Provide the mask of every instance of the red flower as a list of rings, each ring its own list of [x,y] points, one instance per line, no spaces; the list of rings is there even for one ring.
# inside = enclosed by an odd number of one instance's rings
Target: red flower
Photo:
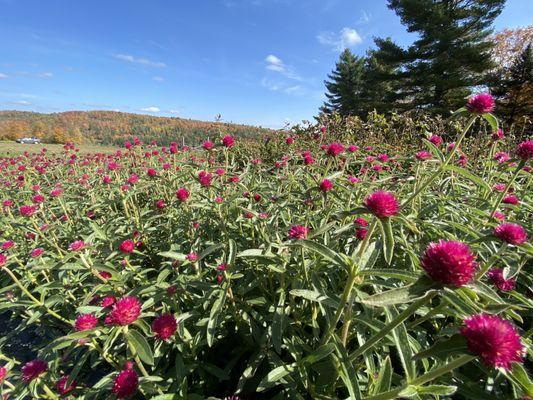
[[[326,151],[327,155],[335,157],[342,153],[345,149],[343,145],[339,143],[332,143],[327,147]]]
[[[198,179],[201,186],[208,187],[211,185],[212,178],[212,174],[209,173],[205,171],[200,171],[198,174]]]
[[[392,193],[385,191],[380,190],[375,192],[368,196],[365,200],[365,206],[375,215],[379,218],[383,218],[393,216],[398,214],[399,208],[398,201]]]
[[[127,362],[124,368],[115,378],[113,382],[112,392],[120,399],[129,397],[136,393],[138,386],[138,375],[133,369],[133,365],[131,362]]]
[[[75,327],[76,331],[83,331],[93,329],[98,323],[98,318],[96,317],[92,314],[85,314],[78,316],[78,317],[75,322]]]
[[[23,381],[27,383],[37,378],[38,376],[47,371],[48,365],[46,361],[38,359],[35,359],[25,364],[21,369]]]
[[[7,374],[7,368],[3,367],[0,367],[0,384],[2,384]]]
[[[363,240],[367,236],[368,230],[364,228],[357,228],[356,231],[356,238],[360,240]]]
[[[359,217],[355,219],[354,222],[355,223],[360,226],[363,227],[367,227],[369,224],[367,220],[361,217]]]
[[[171,337],[176,331],[177,327],[177,323],[175,317],[171,314],[163,314],[155,319],[152,324],[152,331],[154,332],[156,339],[165,340]]]
[[[5,254],[1,253],[0,254],[0,268],[6,264],[7,260],[7,256]]]
[[[133,240],[129,239],[127,239],[121,243],[119,248],[121,252],[128,254],[133,252],[135,248],[135,244]]]
[[[229,148],[233,147],[235,142],[234,138],[230,135],[227,135],[222,138],[222,143],[225,147]]]
[[[503,291],[509,291],[514,289],[516,283],[516,279],[514,278],[505,279],[503,275],[503,270],[499,268],[493,268],[487,274],[490,281],[499,289]]]
[[[42,248],[36,248],[31,251],[30,255],[32,258],[36,258],[43,254],[44,253],[44,249]]]
[[[504,223],[499,225],[495,228],[493,232],[496,237],[510,244],[516,245],[520,245],[527,241],[527,235],[523,227],[517,224],[513,223]]]
[[[32,216],[35,212],[37,208],[34,206],[28,205],[24,205],[19,208],[19,213],[23,216]]]
[[[214,147],[214,143],[212,141],[208,140],[204,141],[203,145],[202,145],[205,150],[210,150]]]
[[[160,209],[164,209],[166,205],[164,200],[162,199],[158,199],[160,200],[157,200],[155,204],[156,206],[156,208]]]
[[[475,258],[467,244],[456,241],[447,241],[441,240],[437,243],[430,243],[421,261],[422,267],[426,271],[427,275],[435,281],[447,285],[458,287],[463,286],[471,281],[474,275],[477,265]]]
[[[287,145],[291,145],[294,141],[294,138],[292,137],[287,137],[285,141]]]
[[[176,193],[176,197],[179,198],[177,199],[183,202],[187,200],[188,199],[190,195],[189,191],[185,188],[179,188]]]
[[[116,302],[116,298],[113,296],[107,296],[103,298],[100,304],[103,308],[105,308],[109,307],[115,303]]]
[[[157,171],[155,169],[151,168],[150,167],[147,171],[147,175],[150,177],[155,177],[157,175]]]
[[[480,357],[487,366],[499,367],[509,371],[512,362],[523,362],[522,356],[524,348],[520,341],[520,337],[513,326],[507,321],[495,315],[479,314],[466,318],[464,321],[465,326],[460,331],[467,341],[468,350],[472,353]]]
[[[301,225],[295,225],[290,228],[288,234],[290,239],[306,239],[308,236],[309,230],[310,229],[306,227]]]
[[[418,160],[423,160],[428,159],[432,157],[431,153],[427,151],[420,151],[415,154],[417,155],[415,155]]]
[[[434,145],[438,147],[443,143],[443,139],[440,136],[436,135],[432,135],[429,139],[430,142],[434,144]]]
[[[118,325],[125,326],[135,322],[138,318],[141,312],[141,305],[139,301],[136,297],[129,296],[121,299],[114,304],[113,308],[106,318],[105,323],[109,325]]]
[[[506,204],[517,205],[519,204],[519,198],[514,195],[508,195],[501,201]]]
[[[66,396],[67,395],[75,389],[77,383],[74,380],[67,388],[67,382],[70,376],[66,375],[62,377],[61,377],[56,384],[56,389],[58,393],[62,396]]]
[[[497,131],[492,134],[492,139],[495,141],[500,140],[504,138],[504,133],[502,129],[498,129]]]
[[[517,146],[516,151],[515,151],[518,157],[525,161],[529,160],[529,159],[533,158],[533,140],[528,140],[521,143]]]
[[[186,257],[188,261],[193,262],[197,261],[199,257],[197,253],[193,252],[190,252]]]
[[[333,189],[333,185],[330,180],[326,179],[324,179],[320,184],[319,189],[324,193],[326,193],[332,190]]]
[[[487,93],[482,93],[471,96],[468,100],[466,107],[471,113],[480,114],[490,113],[494,110],[495,104],[493,97]]]

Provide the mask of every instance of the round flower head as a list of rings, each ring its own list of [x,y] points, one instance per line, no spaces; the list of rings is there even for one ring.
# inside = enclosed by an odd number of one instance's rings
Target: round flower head
[[[375,215],[379,218],[383,218],[397,215],[399,210],[399,206],[398,202],[396,198],[392,193],[385,191],[380,191],[375,192],[371,194],[365,199],[364,203],[367,208]]]
[[[213,149],[214,145],[213,141],[207,140],[205,141],[204,142],[202,146],[205,150],[209,150]]]
[[[498,129],[497,131],[492,134],[492,138],[494,141],[501,140],[505,137],[504,133],[502,129]]]
[[[56,390],[61,396],[65,396],[67,395],[75,389],[77,383],[74,380],[68,387],[67,384],[69,377],[70,376],[66,375],[62,377],[61,377],[56,384]]]
[[[324,192],[325,193],[330,191],[333,189],[333,185],[330,180],[326,179],[325,179],[320,183],[319,187],[320,191]]]
[[[487,275],[490,281],[500,290],[505,291],[509,291],[514,289],[516,283],[516,279],[514,278],[505,279],[503,275],[503,270],[499,268],[494,268],[489,270]]]
[[[473,278],[477,265],[475,258],[467,244],[456,241],[447,241],[441,240],[437,243],[430,243],[421,261],[421,265],[429,277],[435,281],[445,285],[459,287],[469,283]]]
[[[35,379],[43,373],[47,371],[48,365],[46,361],[38,359],[35,359],[25,364],[21,369],[23,381],[27,383]]]
[[[295,225],[290,228],[288,234],[290,239],[306,239],[308,236],[309,230],[307,227],[300,225]]]
[[[327,155],[335,157],[342,153],[345,149],[343,145],[339,143],[332,143],[327,147],[326,151]]]
[[[136,297],[129,296],[121,299],[114,304],[112,309],[105,319],[105,323],[109,325],[118,325],[125,326],[135,322],[138,318],[141,312],[141,305],[139,301]]]
[[[185,188],[181,188],[177,190],[176,195],[177,199],[182,202],[186,201],[189,197],[189,191]]]
[[[493,97],[487,93],[482,93],[471,96],[468,100],[466,107],[471,113],[480,114],[490,113],[494,110],[495,104]]]
[[[529,160],[529,159],[533,158],[533,140],[528,140],[521,143],[517,146],[516,151],[515,151],[518,157],[525,161]]]
[[[72,251],[78,251],[83,250],[86,244],[85,243],[83,240],[76,240],[69,245],[69,250]]]
[[[7,372],[8,372],[6,367],[0,367],[0,385],[2,384],[5,379]]]
[[[6,264],[7,262],[7,256],[5,254],[1,253],[0,254],[0,268]]]
[[[507,196],[503,198],[502,202],[505,204],[517,205],[519,204],[519,200],[517,196],[513,195],[507,195]]]
[[[235,142],[234,138],[230,135],[227,135],[222,138],[222,143],[225,147],[229,148],[233,147]]]
[[[513,223],[502,223],[495,228],[493,234],[498,238],[502,240],[507,243],[515,245],[521,245],[527,241],[527,235],[523,227],[517,224]]]
[[[165,340],[171,337],[176,331],[177,327],[177,323],[174,315],[170,314],[163,314],[155,319],[152,324],[152,330],[154,333],[156,338],[161,340]]]
[[[436,146],[438,147],[439,146],[443,143],[443,139],[438,135],[432,135],[428,140]]]
[[[133,252],[135,248],[135,242],[129,238],[121,243],[119,248],[122,253],[124,253],[128,254]]]
[[[126,363],[126,365],[122,371],[116,376],[113,382],[112,392],[120,399],[129,397],[136,393],[138,386],[138,375],[133,368],[132,363]]]
[[[93,329],[98,323],[98,318],[96,317],[92,314],[83,314],[78,317],[75,322],[75,327],[76,331],[83,331]]]
[[[495,315],[479,314],[464,319],[464,325],[460,331],[467,341],[468,350],[472,353],[480,357],[486,365],[507,370],[511,369],[512,362],[523,362],[522,357],[524,346],[521,344],[520,337],[513,326],[507,321]]]

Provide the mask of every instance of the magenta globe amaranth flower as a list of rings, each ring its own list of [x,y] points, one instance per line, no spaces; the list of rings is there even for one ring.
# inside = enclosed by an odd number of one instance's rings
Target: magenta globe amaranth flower
[[[394,216],[398,214],[399,209],[399,205],[397,200],[395,196],[390,192],[379,190],[371,194],[365,199],[364,203],[367,209],[372,213],[379,218],[384,218]]]
[[[165,340],[170,338],[175,333],[177,329],[177,325],[176,318],[171,314],[163,314],[155,319],[152,324],[152,331],[154,332],[156,339]]]
[[[306,239],[308,236],[309,230],[307,227],[300,225],[293,225],[289,230],[288,234],[289,238],[294,239]]]
[[[109,325],[117,325],[124,326],[129,325],[137,320],[141,312],[141,304],[137,298],[132,296],[128,296],[121,299],[114,304],[112,309],[105,319],[105,323]]]
[[[337,143],[335,142],[326,147],[326,152],[328,156],[330,156],[335,157],[344,152],[345,148],[344,147],[341,143]]]
[[[488,93],[482,93],[476,94],[471,96],[468,100],[466,107],[471,113],[480,114],[490,113],[494,110],[495,106],[495,102],[492,96]]]
[[[471,251],[467,244],[457,241],[447,241],[441,240],[437,243],[430,243],[421,261],[422,266],[428,276],[435,281],[445,285],[459,287],[469,283],[472,279],[476,270],[477,265],[475,256]]]
[[[75,327],[76,331],[83,331],[93,329],[98,323],[98,318],[92,314],[83,314],[78,317],[75,322]]]
[[[329,179],[325,179],[320,183],[319,188],[321,192],[326,193],[332,190],[333,189],[333,185],[331,181]]]
[[[48,365],[46,361],[40,359],[36,359],[26,363],[21,369],[23,381],[27,383],[30,382],[38,377],[42,374],[47,371]]]
[[[527,235],[525,229],[521,226],[517,224],[513,223],[502,223],[495,228],[493,232],[496,237],[500,239],[509,244],[516,245],[521,245],[527,241]]]
[[[533,140],[528,140],[519,144],[516,149],[515,152],[519,158],[525,161],[529,160],[529,159],[533,158]]]
[[[514,289],[516,282],[516,278],[511,278],[505,279],[503,272],[503,269],[498,268],[494,268],[488,271],[487,275],[489,279],[499,290],[504,291],[509,291]]]
[[[113,381],[112,391],[119,399],[126,398],[131,396],[137,392],[139,382],[138,375],[133,368],[133,362],[127,362],[123,370],[117,375]]]
[[[512,324],[495,315],[483,314],[479,314],[464,319],[464,326],[460,329],[460,333],[466,338],[467,342],[468,350],[482,359],[483,363],[488,366],[510,370],[513,362],[523,362],[523,357],[524,347],[520,341],[520,337]]]

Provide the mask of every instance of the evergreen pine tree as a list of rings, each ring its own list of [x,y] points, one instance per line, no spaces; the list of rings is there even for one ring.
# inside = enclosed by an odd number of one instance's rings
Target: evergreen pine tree
[[[492,45],[488,38],[493,20],[499,15],[506,0],[389,0],[389,8],[395,11],[409,32],[419,34],[412,45],[405,49],[388,40],[377,39],[376,59],[381,63],[390,67],[389,75],[386,79],[392,84],[391,108],[407,109],[421,108],[443,113],[461,106],[472,87],[483,83],[484,73],[492,67],[490,51]]]
[[[327,101],[320,111],[327,113],[335,111],[343,115],[349,115],[356,114],[362,86],[364,67],[364,58],[356,57],[349,49],[345,49],[341,54],[334,70],[328,77],[329,81],[325,81]]]

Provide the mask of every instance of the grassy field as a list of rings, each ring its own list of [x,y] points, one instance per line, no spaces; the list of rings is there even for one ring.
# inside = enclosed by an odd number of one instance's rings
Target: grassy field
[[[26,151],[33,153],[39,152],[45,147],[49,152],[56,153],[63,151],[63,145],[59,144],[49,144],[45,143],[41,144],[22,144],[11,141],[0,141],[0,156],[6,156],[20,154]],[[117,149],[117,147],[88,144],[79,145],[81,154],[98,152],[109,153],[114,153]]]

